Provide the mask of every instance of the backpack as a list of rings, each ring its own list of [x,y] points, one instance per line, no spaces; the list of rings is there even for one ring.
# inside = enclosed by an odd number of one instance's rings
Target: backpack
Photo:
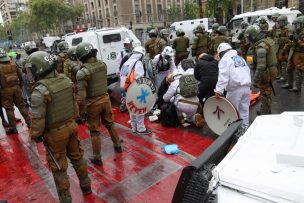
[[[170,64],[168,61],[166,65],[164,65],[164,61],[162,56],[160,53],[159,59],[156,65],[157,72],[158,71],[166,71],[170,69]],[[159,64],[161,60],[161,65],[159,65]]]
[[[172,103],[164,103],[161,107],[161,112],[159,117],[160,123],[161,121],[162,126],[167,127],[177,127],[179,124],[178,115],[177,117],[176,109],[175,105]]]
[[[191,97],[197,96],[198,94],[198,83],[194,76],[195,75],[184,75],[180,77],[179,81],[180,95],[186,98]]]
[[[122,66],[130,57],[130,56],[131,55],[127,54],[122,58],[119,68],[120,71]],[[121,55],[122,55],[122,54],[121,53]]]

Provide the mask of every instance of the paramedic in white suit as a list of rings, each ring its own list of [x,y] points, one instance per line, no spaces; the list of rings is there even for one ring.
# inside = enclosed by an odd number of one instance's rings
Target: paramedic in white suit
[[[215,91],[215,96],[218,97],[223,94],[226,89],[227,93],[226,97],[236,108],[239,111],[240,117],[243,121],[241,128],[243,129],[243,132],[248,128],[249,124],[249,117],[250,95],[250,90],[251,80],[250,69],[244,59],[238,55],[236,50],[233,50],[231,46],[227,43],[221,43],[218,47],[217,51],[220,57],[220,60],[218,65],[219,69],[219,73],[218,80]]]

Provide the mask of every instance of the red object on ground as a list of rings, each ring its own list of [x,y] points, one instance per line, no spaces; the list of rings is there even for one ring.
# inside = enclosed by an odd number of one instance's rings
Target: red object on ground
[[[251,91],[250,98],[250,106],[254,105],[258,100],[258,99],[260,95],[260,91],[256,93],[255,93]]]
[[[88,162],[88,168],[92,184],[93,193],[88,196],[82,195],[76,174],[71,165],[69,165],[68,173],[70,174],[71,193],[74,202],[170,202],[183,167],[188,165],[191,160],[198,156],[212,143],[212,139],[176,128],[164,128],[160,124],[147,122],[147,127],[153,131],[152,135],[142,136],[131,134],[128,123],[129,117],[128,113],[120,113],[118,109],[114,108],[116,126],[122,139],[123,153],[119,154],[115,154],[112,142],[105,128],[101,126],[102,134],[102,157],[104,165],[101,167],[95,166]],[[0,128],[0,200],[8,200],[8,202],[58,202],[56,190],[52,176],[47,166],[45,158],[45,150],[42,144],[35,144],[29,140],[28,129],[20,123],[17,126],[19,134],[17,135],[6,136],[3,127]],[[82,144],[85,150],[85,159],[88,160],[92,153],[90,137],[86,126],[82,124],[79,128],[79,136]],[[184,152],[177,155],[167,155],[162,152],[161,145],[170,143],[174,143],[178,145],[180,150]]]

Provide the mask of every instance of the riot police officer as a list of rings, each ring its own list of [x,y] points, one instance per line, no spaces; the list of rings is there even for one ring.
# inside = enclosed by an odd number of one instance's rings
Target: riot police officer
[[[227,30],[226,26],[219,26],[219,28],[217,30],[217,35],[211,39],[211,46],[210,51],[213,56],[217,55],[217,47],[218,47],[220,43],[225,42],[230,43],[230,41],[228,37],[227,36]]]
[[[91,194],[90,180],[88,176],[86,160],[83,157],[83,149],[78,138],[78,127],[74,120],[74,105],[73,88],[70,80],[65,75],[56,73],[56,57],[45,52],[41,51],[37,51],[28,58],[26,65],[28,72],[32,74],[36,82],[33,87],[33,91],[31,96],[32,100],[32,127],[30,131],[30,137],[37,142],[41,142],[43,138],[53,154],[56,158],[60,168],[56,164],[49,154],[46,155],[48,163],[54,178],[60,202],[65,203],[73,202],[69,190],[69,178],[67,174],[68,162],[66,156],[69,158],[74,168],[79,179],[80,186],[84,194]]]
[[[145,44],[145,48],[146,52],[148,55],[149,59],[153,60],[152,59],[155,57],[156,53],[155,55],[155,50],[154,50],[157,37],[157,31],[155,29],[151,29],[153,30],[150,30],[149,34],[149,38],[150,38]]]
[[[276,31],[276,36],[278,47],[277,60],[278,58],[278,72],[280,76],[280,79],[277,81],[280,83],[286,82],[287,72],[287,67],[289,48],[288,44],[290,44],[289,36],[290,36],[289,30],[287,26],[288,24],[288,20],[286,15],[280,15],[277,20],[278,28]]]
[[[64,63],[67,58],[68,60],[67,50],[68,52],[69,47],[68,43],[64,41],[63,41],[58,44],[58,48],[60,53],[57,56],[58,59],[57,70],[58,73],[63,73]]]
[[[154,49],[155,55],[160,54],[163,50],[168,44],[168,39],[167,39],[169,35],[169,33],[167,29],[162,29],[161,31],[160,29],[159,37],[156,39]]]
[[[269,29],[269,26],[265,18],[263,17],[262,16],[259,20],[259,26],[262,32],[263,32],[267,33]]]
[[[23,116],[28,127],[30,127],[31,123],[30,118],[26,109],[21,90],[22,82],[22,77],[21,70],[18,69],[16,64],[10,60],[10,59],[2,48],[0,48],[0,76],[1,96],[2,104],[7,114],[9,124],[9,128],[6,131],[7,134],[14,134],[18,133],[16,126],[16,122],[14,112],[14,104],[18,108],[22,116]]]
[[[287,84],[283,85],[282,88],[291,89],[288,91],[295,92],[300,92],[303,81],[304,75],[304,16],[298,16],[293,22],[294,27],[295,31],[293,37],[292,35],[292,40],[293,42],[289,53],[289,57],[287,73]],[[295,85],[293,88],[294,75],[294,71],[295,73]]]
[[[172,47],[175,51],[175,64],[177,65],[184,59],[188,58],[189,52],[187,50],[189,46],[189,38],[185,36],[185,32],[182,29],[178,29],[176,32],[177,38],[174,39]]]
[[[192,50],[192,56],[196,56],[196,59],[198,59],[199,55],[201,55],[203,53],[208,53],[209,49],[209,36],[207,32],[205,31],[205,27],[203,24],[199,24],[196,29],[194,41],[191,48]]]
[[[241,25],[241,29],[242,29],[240,33],[239,34],[238,39],[240,42],[240,53],[243,58],[246,59],[247,51],[250,45],[246,42],[246,38],[245,38],[244,34],[246,30],[249,25],[248,23],[244,22],[242,22]]]
[[[219,27],[220,26],[219,23],[214,23],[212,26],[212,32],[210,34],[210,39],[211,39],[217,35],[217,30]]]
[[[64,67],[63,71],[66,76],[71,79],[74,85],[74,87],[73,85],[76,95],[75,94],[77,103],[76,110],[76,122],[79,124],[83,124],[85,121],[85,114],[86,116],[85,107],[85,100],[82,99],[79,94],[77,90],[77,86],[76,75],[78,70],[80,70],[81,65],[80,61],[77,60],[76,53],[76,49],[74,46],[67,51],[68,59],[66,59],[64,63]]]
[[[260,33],[259,27],[250,26],[246,29],[245,34],[246,39],[254,45],[254,57],[255,59],[254,64],[255,68],[254,81],[254,86],[259,87],[261,95],[260,98],[261,105],[260,109],[257,113],[258,115],[265,114],[271,114],[271,106],[272,100],[271,95],[273,91],[272,88],[272,81],[276,78],[277,74],[277,61],[276,54],[274,49],[275,43],[270,37],[264,38],[264,35]]]
[[[76,48],[76,53],[77,57],[83,64],[80,70],[77,72],[76,77],[78,85],[78,91],[81,92],[80,95],[83,96],[86,101],[87,113],[88,113],[87,117],[88,127],[90,131],[93,153],[93,157],[91,160],[92,163],[98,165],[102,165],[101,154],[101,145],[100,124],[100,120],[104,124],[108,131],[114,144],[114,149],[117,153],[121,153],[122,149],[117,131],[115,130],[114,123],[112,108],[110,98],[107,92],[107,67],[105,63],[97,60],[96,56],[97,50],[93,48],[92,44],[85,42],[79,44]]]

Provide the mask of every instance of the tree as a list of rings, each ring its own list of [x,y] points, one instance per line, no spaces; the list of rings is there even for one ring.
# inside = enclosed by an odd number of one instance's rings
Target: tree
[[[167,9],[168,21],[171,22],[180,21],[182,18],[181,8],[179,6],[175,6],[175,5],[171,7],[172,8]]]
[[[206,11],[207,17],[214,17],[220,22],[223,20],[225,22],[232,17],[233,10],[232,5],[233,7],[233,2],[230,0],[220,0],[222,1],[216,0],[208,0],[207,2]]]
[[[195,19],[199,17],[199,8],[196,0],[186,0],[184,4],[183,12],[183,16],[184,20],[188,20]]]

